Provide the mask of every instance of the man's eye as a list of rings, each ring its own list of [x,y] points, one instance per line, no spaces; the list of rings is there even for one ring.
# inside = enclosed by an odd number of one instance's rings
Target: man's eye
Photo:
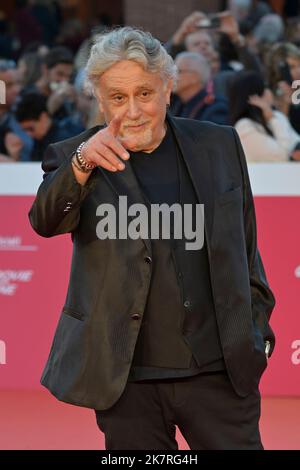
[[[118,102],[122,101],[123,97],[122,95],[115,95],[113,99]]]
[[[150,96],[151,92],[150,94],[150,91],[144,91],[141,93],[142,97],[146,97]]]

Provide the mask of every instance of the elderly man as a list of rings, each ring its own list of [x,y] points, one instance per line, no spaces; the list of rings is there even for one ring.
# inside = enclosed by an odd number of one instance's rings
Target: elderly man
[[[173,114],[179,117],[183,117],[193,119],[210,121],[219,124],[227,124],[229,111],[228,106],[228,100],[224,96],[213,93],[210,89],[210,67],[205,57],[195,52],[183,52],[178,54],[175,61],[178,71],[178,77],[176,85],[176,95],[174,95],[172,102],[172,110]]]
[[[106,449],[178,449],[174,431],[176,424],[192,449],[262,449],[259,431],[260,399],[258,384],[274,346],[274,336],[268,322],[274,306],[274,298],[268,286],[256,242],[255,214],[245,159],[237,134],[233,128],[169,117],[166,112],[176,72],[173,61],[159,42],[148,33],[127,27],[114,30],[101,36],[92,48],[87,67],[87,74],[106,119],[106,127],[90,129],[74,138],[49,146],[43,161],[44,178],[30,212],[30,221],[36,232],[45,237],[71,232],[74,246],[69,288],[41,382],[61,401],[95,409],[98,426],[105,433]],[[143,219],[135,227],[138,237],[132,227],[134,212],[158,205],[165,208],[176,204],[197,207],[203,203],[205,210],[204,239],[200,249],[186,249],[187,232],[175,238],[176,219],[172,221],[172,236],[146,237]],[[119,202],[125,198],[128,204],[130,220],[127,237],[110,228],[104,237],[99,228],[99,217],[108,212],[107,226],[118,217],[121,226],[127,215]],[[198,222],[195,213],[189,219]]]

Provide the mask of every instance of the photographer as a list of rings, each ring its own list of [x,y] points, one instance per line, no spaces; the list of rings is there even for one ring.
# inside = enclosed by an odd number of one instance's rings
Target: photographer
[[[198,52],[205,56],[208,61],[212,59],[215,51],[219,51],[221,63],[221,70],[236,70],[236,63],[240,63],[239,68],[260,71],[261,67],[260,63],[247,47],[246,40],[240,33],[238,22],[229,11],[225,11],[216,15],[208,16],[202,12],[196,11],[186,17],[172,37],[165,45],[169,53],[174,57],[179,52],[186,50],[189,52]]]
[[[22,129],[16,120],[13,114],[14,107],[19,95],[20,89],[16,67],[16,65],[13,61],[7,60],[0,60],[0,80],[4,85],[5,96],[1,97],[0,108],[0,162],[6,162],[25,161],[29,160],[32,147],[32,140]]]
[[[43,154],[50,143],[51,144],[72,137],[77,134],[77,129],[69,123],[70,118],[65,118],[64,120],[56,121],[52,118],[47,109],[47,98],[41,94],[32,92],[24,95],[17,105],[15,115],[22,128],[34,141],[34,146],[31,155],[31,161],[41,161]]]
[[[23,90],[23,93],[32,92],[37,92],[41,93],[48,98],[47,107],[51,116],[57,120],[63,119],[72,114],[76,111],[77,99],[77,95],[75,87],[70,83],[73,73],[74,68],[73,63],[73,56],[70,50],[64,47],[59,46],[50,50],[44,59],[44,63],[42,65],[42,71],[41,75],[34,85]]]

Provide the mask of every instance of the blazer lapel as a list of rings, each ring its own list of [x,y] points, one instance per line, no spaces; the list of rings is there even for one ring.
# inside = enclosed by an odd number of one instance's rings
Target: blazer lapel
[[[98,167],[101,172],[112,188],[118,195],[127,196],[127,203],[128,207],[133,204],[140,203],[146,206],[148,210],[149,218],[150,216],[150,210],[149,205],[143,194],[129,159],[128,161],[123,161],[125,165],[125,169],[120,171],[115,172],[105,171],[100,167]],[[152,254],[151,239],[146,239],[142,239],[151,256]],[[128,216],[128,220],[132,217]]]
[[[184,120],[176,119],[167,114],[167,120],[171,127],[172,131],[188,169],[189,174],[197,195],[199,203],[204,204],[205,229],[206,239],[211,238],[213,218],[214,204],[213,185],[211,156],[209,154],[209,149],[206,144],[207,142],[205,135],[201,135],[201,130],[196,136],[192,136],[188,128],[185,132],[184,124]],[[143,194],[129,159],[125,164],[125,169],[116,173],[105,171],[100,167],[98,167],[101,172],[112,188],[118,195],[123,195],[127,196],[128,206],[135,203],[140,203],[145,205],[149,209],[149,204]],[[150,255],[152,252],[150,239],[142,239]]]
[[[212,165],[211,157],[205,136],[206,135],[201,135],[201,130],[196,135],[192,136],[189,128],[185,131],[184,127],[185,121],[171,117],[168,113],[167,119],[173,131],[174,136],[180,149],[185,162],[199,201],[199,203],[204,204],[204,211],[205,229],[206,237],[210,239],[212,231],[213,218],[214,214],[214,197],[213,188]]]

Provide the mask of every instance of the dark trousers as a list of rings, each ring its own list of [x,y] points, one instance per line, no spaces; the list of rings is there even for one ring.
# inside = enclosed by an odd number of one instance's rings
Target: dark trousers
[[[226,372],[213,372],[186,378],[148,381],[127,383],[124,391],[120,398],[110,409],[102,411],[96,410],[97,423],[100,429],[105,435],[105,445],[107,450],[177,450],[178,446],[175,435],[177,425],[188,444],[191,450],[243,449],[248,450],[259,450],[263,449],[260,437],[258,423],[260,416],[260,394],[258,390],[243,399],[235,393]]]

